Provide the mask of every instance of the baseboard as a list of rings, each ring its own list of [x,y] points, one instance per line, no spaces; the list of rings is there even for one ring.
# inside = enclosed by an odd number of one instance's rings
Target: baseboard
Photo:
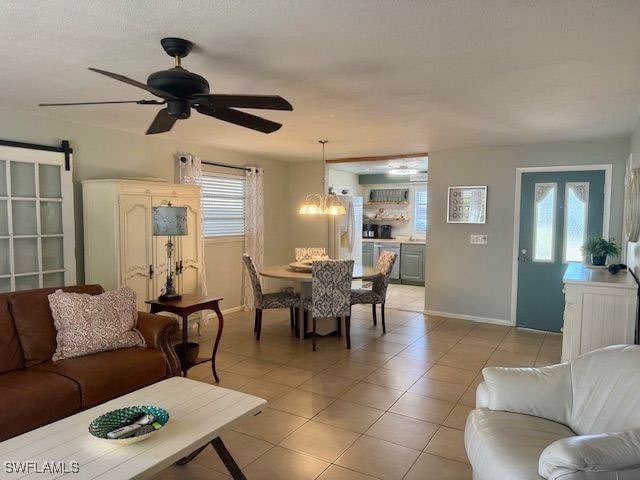
[[[499,319],[470,315],[447,312],[437,311],[433,310],[425,309],[423,314],[429,315],[452,318],[457,319],[473,321],[477,322],[493,324],[511,326],[511,322],[508,320]]]
[[[239,305],[241,306],[238,306],[222,310],[223,315],[225,314],[229,314],[238,312],[243,311],[243,305]]]
[[[221,311],[224,317],[224,315],[230,314],[238,312],[243,311],[243,307],[242,305],[230,308],[221,310]],[[208,313],[206,317],[208,318],[206,319],[217,319],[215,313]]]

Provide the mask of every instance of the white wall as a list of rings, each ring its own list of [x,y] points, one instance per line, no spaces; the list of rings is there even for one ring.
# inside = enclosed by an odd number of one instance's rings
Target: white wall
[[[341,189],[346,188],[351,192],[350,195],[355,196],[363,196],[364,188],[359,183],[359,176],[356,174],[335,169],[330,166],[328,170],[327,182],[328,186],[333,187],[333,191],[337,194],[341,194]]]
[[[174,183],[178,177],[174,155],[180,151],[187,151],[204,159],[236,165],[256,165],[265,169],[265,264],[285,263],[290,256],[289,237],[289,167],[288,163],[192,143],[164,139],[161,135],[148,136],[60,120],[44,115],[31,114],[0,108],[0,139],[48,145],[59,145],[62,139],[69,140],[73,150],[77,251],[78,278],[79,282],[84,278],[83,269],[82,211],[80,181],[93,178],[158,177]],[[206,268],[209,293],[223,296],[222,308],[227,309],[240,305],[242,285],[241,279],[242,267],[241,255],[243,250],[241,242],[229,243],[207,243],[205,247]]]
[[[515,181],[517,167],[605,164],[613,164],[610,236],[620,240],[622,229],[623,189],[625,162],[629,152],[629,138],[618,138],[605,140],[457,149],[429,153],[428,219],[426,280],[426,306],[428,310],[508,321],[511,313],[511,306]],[[447,187],[454,185],[488,185],[487,223],[483,225],[446,224]],[[488,234],[488,246],[470,245],[469,234]]]

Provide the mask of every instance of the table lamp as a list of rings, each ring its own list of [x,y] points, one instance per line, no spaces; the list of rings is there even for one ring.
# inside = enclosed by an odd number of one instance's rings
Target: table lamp
[[[181,295],[176,292],[173,282],[172,259],[173,250],[174,246],[172,240],[172,236],[183,236],[188,234],[187,229],[187,207],[174,207],[169,202],[166,206],[152,207],[153,227],[153,236],[168,236],[168,242],[166,243],[168,264],[167,277],[164,289],[158,299],[165,301],[175,301],[181,299]]]

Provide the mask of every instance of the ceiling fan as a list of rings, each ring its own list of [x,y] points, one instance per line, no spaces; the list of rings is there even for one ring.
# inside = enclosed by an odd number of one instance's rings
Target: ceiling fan
[[[90,70],[145,90],[163,100],[111,101],[97,102],[51,103],[42,103],[38,106],[90,105],[130,103],[145,105],[166,105],[157,114],[145,134],[155,134],[170,131],[177,119],[189,119],[192,107],[201,114],[265,133],[272,133],[280,128],[282,124],[234,109],[241,108],[293,111],[292,105],[282,97],[274,95],[252,95],[210,94],[210,86],[206,79],[181,67],[181,59],[189,54],[193,46],[192,42],[178,38],[162,38],[161,44],[166,53],[175,58],[175,67],[153,73],[148,77],[146,84],[118,74],[95,68],[88,68]]]

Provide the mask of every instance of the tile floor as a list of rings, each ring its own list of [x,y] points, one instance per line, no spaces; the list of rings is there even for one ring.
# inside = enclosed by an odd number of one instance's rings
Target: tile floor
[[[369,307],[354,308],[352,324],[352,350],[346,350],[343,338],[331,337],[319,339],[317,352],[311,352],[311,341],[292,338],[287,311],[265,311],[261,342],[252,338],[253,312],[240,312],[226,316],[223,338],[217,360],[222,386],[266,398],[270,405],[263,412],[223,435],[223,439],[249,480],[372,480],[472,479],[463,444],[464,422],[475,401],[475,388],[482,381],[481,369],[486,365],[520,366],[545,365],[559,362],[561,336],[473,322],[425,316],[419,313],[388,309],[386,335],[372,325]],[[155,479],[228,479],[228,473],[212,449],[208,449],[185,467],[174,466],[160,473]],[[190,370],[189,377],[213,384],[209,365],[201,365]],[[211,349],[216,327],[207,325],[198,340],[204,349]]]
[[[418,312],[423,312],[425,307],[425,287],[421,286],[416,286],[396,284],[390,284],[388,288],[386,307]]]

